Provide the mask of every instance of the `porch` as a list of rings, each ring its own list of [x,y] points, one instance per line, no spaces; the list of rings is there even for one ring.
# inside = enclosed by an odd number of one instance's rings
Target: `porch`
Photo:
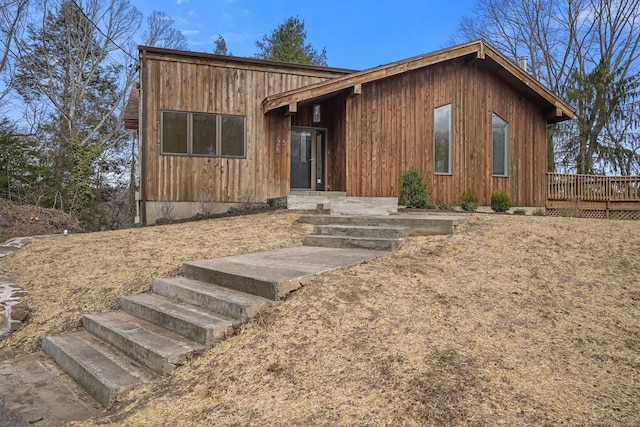
[[[623,219],[640,220],[640,176],[606,176],[590,175],[547,173],[547,200],[546,205],[547,213],[552,216],[574,216],[592,218]]]

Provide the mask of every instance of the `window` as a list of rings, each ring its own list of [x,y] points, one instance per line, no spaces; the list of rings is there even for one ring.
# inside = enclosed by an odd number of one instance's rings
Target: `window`
[[[437,174],[452,174],[453,143],[452,120],[452,104],[448,104],[434,109],[434,172]]]
[[[162,147],[162,154],[168,154],[201,156],[244,157],[246,149],[245,138],[245,116],[173,111],[162,111],[161,123]]]
[[[492,171],[493,175],[502,176],[508,176],[509,164],[509,123],[496,114],[492,112]]]

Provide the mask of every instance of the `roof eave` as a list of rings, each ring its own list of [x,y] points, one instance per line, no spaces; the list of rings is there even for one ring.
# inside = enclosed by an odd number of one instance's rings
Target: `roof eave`
[[[284,107],[295,110],[297,103],[306,101],[351,89],[355,91],[359,89],[362,84],[442,62],[463,57],[469,55],[473,55],[480,60],[490,59],[516,78],[520,83],[533,91],[548,104],[545,109],[553,110],[553,117],[548,118],[550,123],[571,119],[575,111],[566,103],[552,93],[531,76],[495,49],[482,40],[478,40],[449,48],[395,62],[301,88],[269,96],[263,100],[263,113]]]

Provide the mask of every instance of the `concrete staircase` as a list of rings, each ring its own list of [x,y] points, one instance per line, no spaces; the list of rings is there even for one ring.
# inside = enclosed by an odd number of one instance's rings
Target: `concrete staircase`
[[[465,219],[461,217],[412,215],[305,215],[298,220],[303,223],[314,224],[313,234],[305,237],[304,246],[312,246],[342,248],[356,248],[385,251],[393,251],[400,247],[408,236],[452,234],[460,221]]]
[[[403,244],[408,233],[408,229],[404,227],[376,225],[327,224],[325,225],[315,225],[313,234],[305,237],[303,245],[307,246],[311,246],[341,248],[355,248],[386,251],[392,251],[397,249]]]
[[[316,275],[373,259],[400,247],[408,235],[451,234],[464,217],[405,215],[364,216],[360,215],[307,215],[300,217],[299,222],[314,224],[314,234],[305,238],[303,247],[286,248],[221,258],[183,263],[182,276],[152,280],[150,293],[121,297],[119,311],[85,315],[82,320],[83,330],[56,336],[45,336],[42,341],[43,348],[64,370],[104,407],[110,408],[122,393],[159,375],[169,374],[175,368],[234,333],[241,324],[278,301]]]
[[[80,384],[100,403],[107,408],[113,405],[120,394],[159,375],[166,375],[175,368],[234,333],[235,328],[275,302],[266,298],[201,280],[190,275],[190,269],[185,265],[184,276],[162,279],[153,279],[150,293],[122,297],[120,301],[120,311],[85,315],[82,320],[83,331],[56,336],[44,337],[42,343],[44,349],[58,364],[66,372]],[[241,283],[243,278],[237,278],[236,282]]]
[[[94,399],[107,408],[111,407],[122,393],[157,376],[169,374],[175,368],[234,333],[242,323],[255,316],[262,310],[274,304],[318,274],[371,260],[382,255],[375,251],[352,249],[332,249],[316,247],[293,247],[206,260],[183,263],[183,276],[152,280],[150,293],[121,297],[119,311],[85,315],[82,320],[84,330],[55,336],[45,336],[42,341],[43,348],[69,376],[85,388]]]

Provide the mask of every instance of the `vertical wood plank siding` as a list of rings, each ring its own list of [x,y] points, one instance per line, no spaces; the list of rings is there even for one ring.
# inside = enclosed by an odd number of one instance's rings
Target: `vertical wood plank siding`
[[[145,99],[143,115],[144,136],[144,163],[142,180],[143,196],[147,201],[197,201],[201,191],[205,191],[217,202],[237,202],[245,193],[254,192],[256,201],[288,194],[289,166],[289,118],[276,117],[276,112],[263,116],[261,101],[268,95],[298,88],[341,75],[337,73],[240,62],[231,64],[226,61],[178,55],[147,52],[141,78],[141,89]],[[161,154],[160,115],[161,110],[175,110],[242,115],[246,116],[246,158],[192,157]]]
[[[346,190],[349,195],[368,196],[397,196],[399,175],[404,171],[415,165],[427,176],[428,190],[436,204],[455,204],[466,189],[476,189],[481,204],[489,204],[491,192],[501,187],[508,191],[515,206],[541,206],[545,205],[546,139],[546,121],[542,112],[512,88],[479,65],[479,61],[469,62],[462,59],[438,64],[392,77],[363,84],[361,95],[348,98],[346,104]],[[433,161],[433,108],[449,103],[453,104],[453,173],[449,175],[435,175]],[[492,110],[510,123],[509,156],[509,177],[492,177],[492,135],[491,116]]]

